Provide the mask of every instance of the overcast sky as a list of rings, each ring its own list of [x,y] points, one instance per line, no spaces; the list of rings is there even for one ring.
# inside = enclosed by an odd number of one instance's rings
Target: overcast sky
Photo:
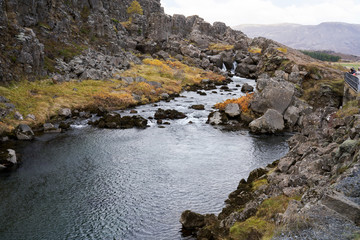
[[[162,5],[168,15],[178,14],[182,14],[186,16],[198,15],[211,23],[218,21],[224,22],[230,26],[235,26],[241,24],[265,24],[288,23],[308,24],[313,25],[323,22],[344,22],[360,24],[360,0],[220,0],[161,0]]]

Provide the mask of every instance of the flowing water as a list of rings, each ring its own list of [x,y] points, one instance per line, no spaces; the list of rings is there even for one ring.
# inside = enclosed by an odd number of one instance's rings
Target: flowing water
[[[216,94],[209,90],[207,96],[201,96],[193,92],[183,93],[183,97],[168,102],[160,102],[158,107],[148,105],[138,107],[139,114],[145,117],[153,116],[157,108],[176,109],[187,114],[188,118],[172,121],[164,128],[158,128],[154,119],[149,122],[150,127],[144,130],[133,129],[123,130],[103,130],[92,128],[81,123],[73,125],[73,129],[63,134],[41,136],[33,143],[24,145],[20,150],[24,162],[17,171],[0,176],[0,240],[74,239],[186,239],[181,236],[179,219],[182,211],[189,209],[202,213],[219,213],[224,206],[224,201],[230,192],[235,190],[241,178],[246,178],[251,170],[268,164],[284,155],[288,150],[286,142],[287,136],[254,136],[245,131],[229,132],[216,128],[205,123],[212,106],[219,101],[241,95],[240,88],[235,89],[235,85],[246,82],[254,84],[251,80],[233,78],[234,82],[228,85],[234,92],[223,92],[218,89]],[[205,104],[206,110],[199,112],[188,107],[194,104]],[[121,114],[129,114],[128,110]]]

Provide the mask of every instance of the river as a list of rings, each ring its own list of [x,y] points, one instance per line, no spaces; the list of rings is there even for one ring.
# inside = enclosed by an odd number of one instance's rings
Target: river
[[[181,235],[179,219],[182,211],[189,209],[201,213],[219,213],[223,207],[229,193],[236,189],[240,179],[246,178],[251,170],[268,164],[284,155],[288,150],[286,142],[288,135],[272,136],[254,136],[245,131],[229,132],[206,124],[207,116],[216,102],[242,95],[236,84],[250,83],[254,86],[254,81],[234,77],[234,82],[227,85],[234,90],[230,93],[218,89],[216,94],[207,90],[207,96],[201,96],[194,92],[184,92],[181,97],[169,102],[161,102],[156,106],[150,105],[140,106],[136,108],[140,115],[146,117],[153,116],[158,107],[165,109],[176,109],[187,114],[188,118],[180,120],[168,121],[172,124],[159,129],[154,119],[149,123],[150,127],[144,130],[133,129],[123,130],[103,130],[89,127],[83,121],[73,125],[71,130],[62,134],[47,134],[40,137],[30,144],[24,144],[19,151],[24,161],[20,168],[9,174],[0,174],[0,239],[8,240],[71,239],[188,239]],[[194,104],[205,104],[206,111],[198,111],[188,108]],[[120,114],[130,114],[128,110]]]

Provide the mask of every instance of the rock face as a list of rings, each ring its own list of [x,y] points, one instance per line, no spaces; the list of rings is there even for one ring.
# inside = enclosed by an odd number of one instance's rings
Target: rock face
[[[265,113],[269,109],[273,109],[277,110],[281,114],[285,113],[284,112],[292,102],[294,98],[294,94],[295,92],[294,87],[292,84],[281,79],[276,80],[276,79],[263,78],[259,78],[257,84],[258,92],[255,93],[253,101],[251,103],[251,109],[256,112],[261,113]]]
[[[277,110],[272,109],[268,109],[265,114],[261,117],[253,121],[249,124],[250,130],[255,133],[274,133],[282,131],[285,127],[283,117]]]
[[[49,4],[42,1],[30,5],[20,0],[2,1],[0,7],[0,26],[1,30],[0,39],[1,52],[0,57],[0,82],[5,82],[19,78],[21,74],[33,78],[40,76],[50,75],[56,81],[64,81],[70,78],[89,79],[104,79],[116,77],[118,73],[129,68],[131,62],[138,63],[142,62],[131,52],[152,54],[155,58],[168,59],[170,54],[174,56],[187,57],[189,61],[200,67],[207,68],[221,68],[223,63],[227,64],[232,61],[232,50],[227,52],[215,50],[206,54],[210,43],[221,42],[228,45],[235,45],[240,42],[246,45],[247,41],[245,35],[239,31],[234,31],[223,23],[217,22],[212,25],[197,16],[186,17],[182,15],[169,16],[165,14],[159,0],[138,0],[143,10],[143,15],[136,14],[128,15],[127,10],[133,0],[115,1],[102,0],[88,1],[82,0],[74,2],[59,1]],[[244,50],[248,47],[240,45],[235,50]],[[81,39],[84,44],[79,44],[73,39]],[[189,44],[183,39],[188,39],[194,44]],[[207,55],[216,56],[208,58]]]

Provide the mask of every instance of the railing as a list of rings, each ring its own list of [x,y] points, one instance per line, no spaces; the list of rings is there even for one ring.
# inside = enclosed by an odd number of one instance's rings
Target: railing
[[[346,73],[345,76],[345,81],[355,92],[359,92],[360,91],[359,86],[360,88],[359,84],[360,86],[359,82],[359,78],[358,77],[353,75],[349,73]]]

